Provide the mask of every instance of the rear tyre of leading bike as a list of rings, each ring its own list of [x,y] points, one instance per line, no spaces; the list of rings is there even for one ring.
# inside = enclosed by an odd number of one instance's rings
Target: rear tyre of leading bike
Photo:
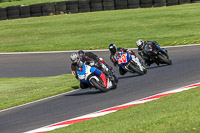
[[[114,75],[112,75],[115,82],[118,83],[118,78]]]
[[[110,81],[112,82],[112,85],[111,89],[116,89],[117,87],[117,83],[114,81]]]

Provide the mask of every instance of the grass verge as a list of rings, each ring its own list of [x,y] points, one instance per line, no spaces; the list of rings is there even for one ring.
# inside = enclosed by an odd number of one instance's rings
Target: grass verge
[[[0,110],[19,105],[23,104],[37,100],[47,97],[62,93],[73,90],[77,88],[79,88],[79,84],[77,80],[74,77],[74,75],[65,74],[66,75],[55,76],[51,77],[47,77],[27,78],[0,78]]]
[[[74,14],[69,14],[53,16],[39,17],[0,21],[0,52],[46,51],[55,51],[87,49],[107,49],[110,43],[116,43],[117,46],[126,47],[136,47],[135,43],[138,39],[149,40],[155,40],[162,46],[200,43],[200,29],[199,31],[200,23],[200,3],[196,3],[192,4],[186,4],[182,5],[157,8],[144,8],[121,10],[94,12]]]
[[[114,113],[109,114],[105,116],[94,118],[90,120],[84,121],[71,125],[67,127],[51,131],[51,133],[59,133],[63,132],[78,133],[133,133],[199,133],[200,131],[200,117],[199,119],[200,113],[200,87],[194,88],[190,90],[166,96],[160,99],[142,104],[130,107],[123,110],[120,110]]]

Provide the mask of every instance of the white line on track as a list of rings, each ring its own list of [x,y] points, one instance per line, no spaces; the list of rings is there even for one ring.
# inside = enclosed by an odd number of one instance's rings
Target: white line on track
[[[80,90],[80,88],[78,89],[67,92],[56,95],[52,96],[42,99],[31,102],[17,106],[9,108],[2,110],[0,110],[0,113],[4,111],[8,111],[9,110],[18,108],[24,106],[38,102],[46,100],[57,97],[63,95],[68,94],[74,92],[78,90]]]
[[[75,51],[56,51],[42,52],[12,52],[0,53],[0,55],[6,55],[21,54],[49,54],[53,53],[51,54],[60,53],[68,53],[77,52],[77,50]],[[200,44],[187,44],[189,45],[184,45],[170,46],[165,46],[162,48],[168,48],[181,47],[185,47],[196,46],[200,46]],[[99,50],[83,50],[86,51],[100,52],[103,51],[101,52],[105,51],[108,51],[108,49],[101,49]],[[127,48],[130,49],[138,49],[136,48]]]
[[[162,97],[173,94],[187,90],[200,86],[200,82],[198,83],[197,83],[183,87],[176,89],[161,93],[151,96],[134,101],[124,104],[112,107],[99,111],[85,115],[71,119],[63,121],[56,123],[40,128],[26,132],[24,133],[40,133],[44,132],[49,131],[63,127],[69,126],[69,125],[77,123],[81,121],[89,120],[90,119],[101,116],[118,111],[119,110],[124,109],[131,106],[137,105],[154,100],[156,100]]]

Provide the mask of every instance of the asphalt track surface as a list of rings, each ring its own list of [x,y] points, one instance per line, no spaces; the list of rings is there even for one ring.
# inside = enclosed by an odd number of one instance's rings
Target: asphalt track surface
[[[107,108],[122,104],[136,100],[159,93],[192,84],[200,81],[200,45],[197,46],[170,48],[168,50],[169,55],[173,62],[171,66],[163,65],[158,66],[154,65],[147,69],[147,75],[139,76],[136,74],[131,74],[129,73],[123,76],[120,76],[116,68],[116,73],[119,78],[118,89],[110,91],[106,93],[101,93],[97,90],[93,89],[78,90],[71,93],[68,93],[52,98],[24,106],[9,110],[0,112],[0,133],[18,133],[28,131],[58,122],[94,112]],[[28,77],[57,75],[65,73],[70,73],[70,64],[69,55],[72,53],[58,53],[54,54],[49,54],[6,55],[0,55],[0,72],[4,72],[2,77]],[[108,51],[103,52],[94,52],[100,55],[110,64]]]

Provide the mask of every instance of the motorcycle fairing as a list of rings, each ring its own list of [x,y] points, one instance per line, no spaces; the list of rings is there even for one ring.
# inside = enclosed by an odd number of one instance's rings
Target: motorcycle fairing
[[[98,69],[98,68],[93,67],[92,66],[90,71],[100,77],[103,81],[105,86],[107,87],[107,84],[105,74]]]

